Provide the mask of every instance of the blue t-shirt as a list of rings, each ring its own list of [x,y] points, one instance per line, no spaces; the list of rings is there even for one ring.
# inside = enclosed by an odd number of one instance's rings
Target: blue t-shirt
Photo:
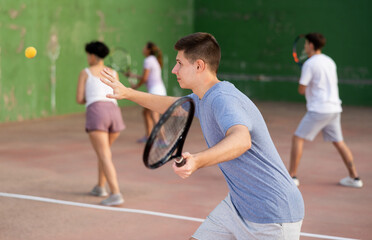
[[[251,148],[239,157],[235,159],[218,164],[227,182],[231,197],[232,202],[242,218],[255,223],[277,223],[296,222],[304,219],[304,204],[302,196],[289,174],[282,161],[273,143],[262,115],[252,101],[232,84],[228,82],[224,81],[216,84],[206,92],[202,99],[199,99],[197,95],[193,94],[189,95],[194,100],[196,108],[195,116],[199,119],[204,137],[207,143],[208,147],[212,147],[222,140],[225,136],[227,130],[234,125],[244,125],[249,129],[251,137]]]

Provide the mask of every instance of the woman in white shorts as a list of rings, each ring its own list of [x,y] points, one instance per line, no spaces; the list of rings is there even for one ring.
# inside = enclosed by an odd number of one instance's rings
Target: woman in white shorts
[[[137,78],[139,82],[131,86],[134,90],[145,84],[149,93],[156,95],[166,96],[166,89],[162,80],[162,73],[161,69],[163,65],[162,58],[162,53],[160,49],[152,42],[148,42],[143,49],[143,54],[145,57],[143,71],[142,75],[136,75],[130,72],[125,75],[128,77]],[[144,137],[138,140],[138,142],[145,142],[151,133],[152,129],[159,119],[159,113],[154,112],[148,109],[144,108],[143,113],[144,118],[145,122],[146,132]]]

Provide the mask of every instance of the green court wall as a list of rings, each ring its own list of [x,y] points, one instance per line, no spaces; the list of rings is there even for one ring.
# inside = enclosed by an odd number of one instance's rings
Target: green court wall
[[[97,0],[0,0],[0,122],[19,121],[43,117],[81,112],[85,110],[84,105],[78,105],[75,100],[77,81],[79,73],[83,68],[87,67],[86,55],[84,49],[85,44],[93,40],[102,40],[110,47],[123,47],[132,55],[133,70],[141,73],[144,58],[142,54],[142,50],[147,41],[152,41],[159,45],[164,55],[164,80],[170,94],[177,95],[185,94],[178,86],[177,81],[171,76],[171,72],[176,54],[173,46],[177,39],[193,31],[193,1],[143,0],[139,1],[131,0],[120,1],[114,0],[101,1]],[[34,59],[26,59],[23,52],[27,46],[34,46],[38,52]],[[134,104],[124,100],[118,102],[122,106]],[[127,82],[125,77],[121,76],[122,81]]]
[[[349,105],[372,106],[372,62],[370,58],[372,51],[372,33],[370,25],[372,21],[372,1],[366,0],[313,0],[309,1],[289,0],[282,1],[274,0],[231,0],[227,3],[223,1],[207,0],[195,0],[195,31],[210,32],[217,38],[222,50],[222,58],[219,70],[219,78],[231,81],[250,97],[255,99],[281,101],[304,101],[304,97],[298,95],[297,91],[300,68],[293,62],[291,52],[293,41],[298,34],[313,32],[322,32],[328,40],[323,52],[334,59],[338,68],[340,96],[344,104]]]
[[[189,92],[180,89],[171,72],[176,54],[173,48],[174,43],[182,36],[197,31],[209,32],[215,35],[221,46],[222,54],[219,76],[220,80],[228,80],[232,82],[252,99],[282,101],[304,101],[304,97],[297,94],[297,83],[300,73],[299,67],[292,62],[291,49],[293,40],[298,34],[316,31],[322,32],[328,40],[324,52],[335,60],[338,67],[340,97],[345,105],[372,106],[372,61],[370,61],[372,33],[368,25],[372,22],[372,2],[368,0],[316,0],[308,1],[288,0],[284,1],[270,0],[231,0],[227,2],[218,0],[182,0],[178,1],[160,0],[127,0],[123,1],[111,0],[102,1],[94,0],[26,0],[0,0],[0,122],[8,122],[74,113],[83,112],[85,107],[75,102],[77,79],[80,71],[87,66],[84,45],[91,40],[102,40],[110,47],[123,47],[131,54],[134,71],[141,72],[143,63],[142,48],[148,40],[155,41],[163,51],[165,64],[163,76],[169,94],[180,96]],[[28,46],[37,47],[38,53],[34,59],[24,58],[24,49]],[[125,106],[134,104],[123,99],[119,104]],[[121,80],[126,83],[126,78],[121,75]]]

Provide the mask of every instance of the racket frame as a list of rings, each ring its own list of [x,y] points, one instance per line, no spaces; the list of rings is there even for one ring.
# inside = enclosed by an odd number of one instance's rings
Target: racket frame
[[[177,161],[177,166],[180,167],[186,163],[186,160],[182,158],[182,151],[184,143],[194,117],[195,109],[195,105],[192,98],[186,96],[176,100],[164,113],[154,127],[146,143],[144,150],[143,157],[143,161],[146,167],[151,169],[155,169],[163,165],[169,161],[176,158],[181,158]],[[157,138],[156,137],[161,130],[162,126],[172,115],[174,111],[177,107],[182,106],[185,102],[190,102],[190,108],[188,112],[187,120],[182,133],[176,141],[172,147],[164,157],[154,164],[149,165],[148,161],[150,152],[153,145],[154,145]],[[175,152],[174,156],[172,154]]]
[[[299,65],[299,67],[302,67],[303,63],[307,60],[307,57],[304,61],[300,61],[299,56],[297,51],[297,47],[298,43],[301,38],[305,38],[305,35],[303,34],[301,34],[297,36],[294,41],[292,48],[292,56],[295,63]]]
[[[119,73],[120,73],[126,77],[129,83],[129,84],[133,85],[137,84],[138,81],[136,77],[135,80],[133,78],[126,76],[126,73],[130,71],[131,71],[132,61],[131,56],[127,50],[119,47],[120,48],[114,48],[109,55],[108,60],[108,66],[110,67]],[[123,67],[124,66],[120,66],[117,67],[113,66],[118,64],[113,64],[113,57],[112,57],[115,52],[122,52],[126,55],[127,61],[127,65]]]
[[[124,73],[129,71],[131,67],[131,57],[129,53],[123,48],[114,48],[109,55],[108,60],[108,66],[114,69],[114,70],[124,74]],[[113,56],[115,52],[122,52],[126,55],[127,61],[127,66],[118,66],[118,68],[113,66],[113,60],[112,56]]]

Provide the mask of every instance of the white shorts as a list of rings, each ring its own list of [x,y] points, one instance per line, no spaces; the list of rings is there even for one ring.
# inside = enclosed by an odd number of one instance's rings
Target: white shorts
[[[229,194],[209,215],[205,221],[199,227],[192,237],[199,240],[246,240],[250,239],[271,240],[299,240],[302,221],[291,223],[279,223],[261,224],[255,223],[242,219],[236,211],[234,206],[231,201]]]
[[[343,137],[341,127],[341,113],[326,113],[326,114],[308,111],[305,115],[301,121],[294,135],[309,141],[312,141],[321,130],[322,132],[324,141],[328,141],[337,142],[343,141]]]
[[[149,88],[148,89],[148,93],[156,95],[166,96],[166,90],[164,86],[160,84],[154,86],[152,86]]]

